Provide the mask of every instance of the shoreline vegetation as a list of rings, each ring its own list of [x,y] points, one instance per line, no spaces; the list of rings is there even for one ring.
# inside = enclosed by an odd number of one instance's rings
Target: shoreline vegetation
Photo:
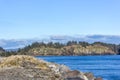
[[[83,72],[75,70],[70,70],[67,66],[54,63],[45,61],[41,59],[38,59],[34,57],[26,55],[16,55],[12,56],[1,58],[0,63],[0,80],[102,80],[102,78],[100,77],[96,77],[90,72]]]
[[[41,42],[36,42],[23,48],[19,49],[16,51],[8,51],[4,50],[1,46],[0,51],[0,56],[4,56],[17,55],[25,55],[40,56],[73,56],[88,55],[119,55],[120,53],[120,45],[112,44],[105,43],[101,42],[96,42],[89,44],[91,43],[85,42],[70,41],[68,42],[65,44],[64,44],[57,42],[55,43],[51,42],[47,43]]]

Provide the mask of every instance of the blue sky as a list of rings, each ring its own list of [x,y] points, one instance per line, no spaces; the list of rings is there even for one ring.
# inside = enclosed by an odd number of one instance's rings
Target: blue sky
[[[78,34],[83,35],[100,34],[105,35],[120,35],[120,0],[0,0],[0,39],[15,39],[32,38],[36,37],[40,38],[45,36],[46,35],[74,35]]]

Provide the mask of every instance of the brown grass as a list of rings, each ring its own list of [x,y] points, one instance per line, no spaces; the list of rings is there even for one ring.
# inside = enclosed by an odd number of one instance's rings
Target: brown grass
[[[24,64],[26,65],[23,65],[25,66],[23,67],[28,66],[28,64],[27,64],[24,63],[29,63],[29,65],[30,67],[31,64],[35,66],[33,66],[34,68],[47,69],[48,68],[46,63],[44,62],[46,61],[40,60],[39,60],[31,56],[21,55],[15,55],[17,56],[12,56],[3,58],[0,62],[0,68],[9,67],[22,67],[24,66],[20,66]]]

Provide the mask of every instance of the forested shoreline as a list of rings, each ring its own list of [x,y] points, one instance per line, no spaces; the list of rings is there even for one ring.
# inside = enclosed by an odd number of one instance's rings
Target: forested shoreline
[[[34,43],[23,48],[21,48],[16,51],[8,51],[4,50],[1,46],[0,51],[0,56],[4,56],[17,55],[25,55],[40,56],[49,56],[54,55],[58,56],[63,55],[63,56],[68,55],[116,55],[120,54],[120,45],[112,44],[105,43],[101,42],[97,42],[91,43],[85,42],[69,41],[68,42],[64,44],[62,43],[57,42],[55,43],[51,42],[47,43],[41,42],[34,42]]]

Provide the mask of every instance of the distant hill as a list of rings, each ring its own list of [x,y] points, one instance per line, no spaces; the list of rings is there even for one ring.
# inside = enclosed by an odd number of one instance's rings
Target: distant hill
[[[9,49],[8,51],[8,49],[3,53],[0,54],[0,56],[4,56],[17,55],[17,54],[20,55],[25,55],[40,56],[49,56],[58,55],[56,56],[63,55],[61,56],[66,55],[119,55],[120,53],[120,45],[112,44],[105,43],[101,42],[96,42],[92,43],[77,41],[69,41],[65,44],[58,42],[47,42],[49,43],[41,42],[35,42],[30,45],[26,46],[23,48],[16,50],[11,50]]]
[[[119,44],[120,42],[120,36],[108,35],[87,35],[85,36],[81,35],[67,36],[58,36],[54,35],[56,36],[48,36],[44,39],[37,39],[39,38],[35,39],[37,38],[32,39],[28,39],[14,40],[16,39],[11,40],[7,40],[1,39],[0,42],[0,47],[3,47],[5,49],[13,49],[22,48],[28,45],[33,43],[34,42],[47,42],[45,43],[50,42],[56,42],[65,43],[69,41],[83,41],[91,43],[96,42],[100,42],[98,41],[102,42],[115,44]]]
[[[41,43],[36,42],[31,45],[27,46],[22,49],[19,49],[17,53],[15,54],[19,54],[22,55],[20,54],[28,55],[39,56],[43,55],[41,56],[45,56],[58,55],[56,56],[63,55],[114,55],[119,54],[120,47],[119,45],[111,44],[104,43],[100,42],[95,42],[91,44],[87,42],[81,42],[73,41],[69,41],[65,44],[59,43],[48,42],[50,43],[45,43],[41,42]]]

